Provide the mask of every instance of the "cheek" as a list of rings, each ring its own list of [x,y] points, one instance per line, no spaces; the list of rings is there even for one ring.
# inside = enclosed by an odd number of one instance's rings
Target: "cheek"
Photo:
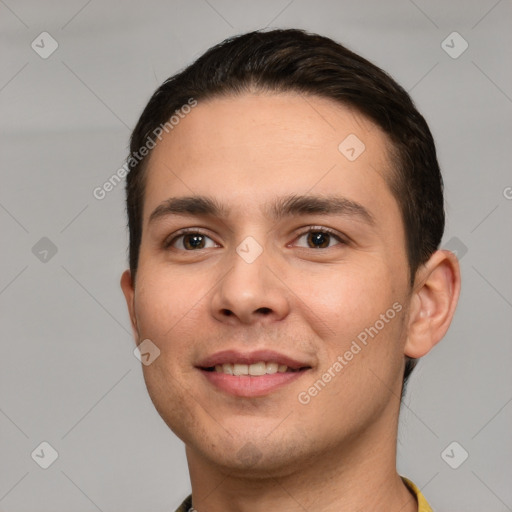
[[[140,337],[152,339],[155,343],[163,340],[172,334],[181,321],[190,311],[194,303],[192,294],[188,292],[188,288],[183,286],[180,282],[164,271],[158,270],[158,264],[141,266],[137,279],[137,284],[135,292],[135,307]]]
[[[194,336],[193,326],[201,326],[200,320],[193,320],[193,306],[198,301],[196,297],[172,277],[157,269],[157,265],[139,266],[135,298],[135,306],[140,340],[149,339],[157,346],[160,352],[158,356],[151,364],[142,366],[145,383],[150,397],[157,411],[169,427],[181,438],[195,420],[190,410],[190,403],[195,400],[186,384],[193,370],[190,360],[190,349]]]
[[[159,357],[150,365],[143,368],[147,380],[149,376],[156,386],[165,383],[171,386],[176,379],[185,378],[184,374],[192,370],[190,362],[190,348],[193,343],[195,334],[201,339],[201,326],[205,323],[197,315],[198,291],[192,287],[187,287],[164,272],[157,271],[157,266],[153,264],[151,273],[144,270],[139,274],[135,295],[135,309],[140,341],[148,339],[156,345],[160,352]]]
[[[384,262],[373,260],[371,264],[367,264],[363,261],[335,267],[327,267],[321,272],[310,274],[301,279],[301,297],[314,314],[331,329],[330,335],[337,338],[342,342],[352,338],[365,328],[373,324],[379,319],[380,315],[386,312],[398,298],[398,293],[393,283],[393,277],[388,266]]]
[[[352,429],[358,424],[377,417],[385,406],[394,396],[389,389],[399,390],[396,386],[400,375],[399,369],[403,359],[401,334],[403,329],[404,301],[400,293],[401,288],[395,281],[394,269],[384,262],[374,259],[373,264],[347,265],[336,270],[330,269],[323,277],[319,275],[309,277],[303,283],[307,294],[307,306],[313,309],[315,317],[330,327],[320,346],[320,367],[312,379],[303,386],[301,400],[311,400],[305,409],[311,417],[323,417],[327,410],[346,419],[344,424],[325,425],[326,436],[338,436],[340,428]]]
[[[307,293],[307,306],[311,308],[318,319],[319,330],[323,323],[330,328],[324,334],[319,356],[321,364],[318,377],[324,375],[329,382],[316,404],[320,407],[357,407],[365,408],[359,401],[362,396],[369,397],[374,394],[384,401],[388,388],[382,385],[381,380],[390,384],[396,380],[403,359],[402,338],[404,307],[400,276],[392,265],[371,255],[372,262],[350,263],[335,269],[326,269],[325,275],[310,276],[303,282]],[[385,394],[380,396],[377,387]],[[323,372],[330,372],[333,378]]]
[[[171,366],[171,361],[164,355],[162,355],[149,366],[143,366],[143,374],[148,393],[156,410],[167,425],[179,437],[185,440],[193,431],[198,429],[197,422],[197,412],[191,404],[197,404],[201,397],[197,397],[186,386],[186,376],[180,375],[180,366]]]

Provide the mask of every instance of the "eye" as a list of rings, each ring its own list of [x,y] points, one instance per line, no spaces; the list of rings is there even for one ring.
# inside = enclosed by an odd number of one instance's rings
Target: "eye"
[[[205,234],[197,230],[191,229],[187,230],[183,230],[174,236],[169,240],[165,242],[165,248],[172,248],[180,250],[191,251],[219,246],[212,239]],[[208,245],[208,241],[212,242]]]
[[[331,244],[331,242],[337,241],[342,244],[347,244],[337,233],[328,228],[318,227],[311,227],[307,230],[298,236],[297,241],[305,237],[307,245],[302,247],[317,249],[325,249],[331,247],[336,244]]]

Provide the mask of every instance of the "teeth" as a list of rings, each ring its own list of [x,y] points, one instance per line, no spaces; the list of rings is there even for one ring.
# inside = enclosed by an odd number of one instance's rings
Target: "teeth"
[[[234,364],[233,367],[233,375],[237,376],[244,375],[248,375],[249,372],[248,369],[249,368],[247,364]]]
[[[295,370],[289,369],[285,364],[281,365],[275,362],[267,362],[261,361],[250,365],[234,363],[236,364],[226,363],[215,366],[215,372],[238,376],[261,376],[266,374],[270,374],[290,372]]]
[[[266,373],[268,374],[272,374],[277,373],[279,364],[277,363],[269,362],[271,363],[266,363]]]
[[[231,364],[223,364],[221,368],[222,368],[222,372],[226,374],[233,375],[233,368]],[[220,366],[216,366],[216,370],[218,367]]]

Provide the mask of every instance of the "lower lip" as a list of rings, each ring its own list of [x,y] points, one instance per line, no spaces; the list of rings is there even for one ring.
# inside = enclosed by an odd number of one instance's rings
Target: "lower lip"
[[[221,390],[235,396],[244,397],[256,397],[266,395],[296,380],[305,374],[308,370],[301,370],[294,372],[287,372],[263,375],[261,376],[235,376],[213,371],[200,370],[209,382]]]

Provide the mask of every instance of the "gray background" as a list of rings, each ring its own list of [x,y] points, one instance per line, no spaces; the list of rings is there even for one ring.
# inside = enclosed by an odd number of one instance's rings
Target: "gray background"
[[[0,0],[1,54],[0,78],[1,140],[0,224],[1,228],[0,317],[2,336],[0,383],[0,511],[172,511],[190,490],[183,445],[168,429],[153,408],[145,388],[139,361],[133,355],[134,344],[118,277],[126,266],[126,239],[123,183],[100,201],[92,193],[124,163],[130,131],[154,89],[170,75],[227,36],[266,26],[303,28],[335,38],[390,72],[411,94],[433,130],[445,179],[448,223],[443,245],[459,252],[464,284],[458,310],[448,335],[415,369],[404,404],[399,435],[399,471],[418,483],[435,509],[444,511],[489,512],[512,510],[512,476],[511,403],[512,257],[511,88],[512,6],[510,0],[450,1],[253,1],[215,0],[171,1],[72,1]],[[48,469],[42,469],[30,456],[43,440],[60,454]],[[45,60],[30,45],[45,30],[60,46]],[[465,449],[470,457],[455,470],[440,455],[453,440],[460,444],[448,452],[452,464],[460,462]],[[462,39],[444,39],[456,30],[470,46],[458,58],[448,55],[462,49]]]

